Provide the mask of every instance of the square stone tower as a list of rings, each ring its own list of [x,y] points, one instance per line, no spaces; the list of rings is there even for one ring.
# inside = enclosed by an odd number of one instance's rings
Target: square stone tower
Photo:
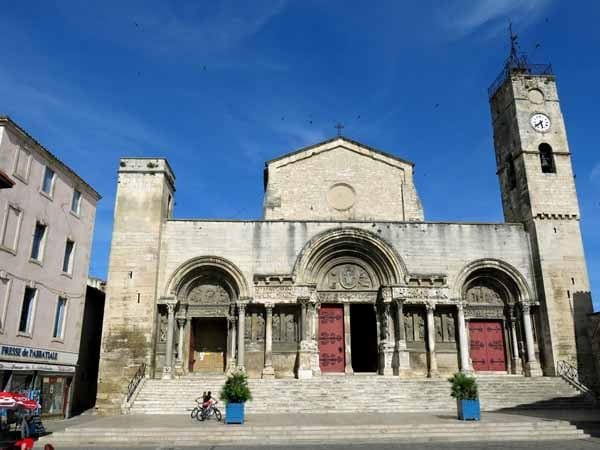
[[[588,334],[588,313],[592,312],[591,296],[579,222],[580,216],[569,147],[555,80],[549,65],[529,65],[525,58],[517,54],[515,48],[500,76],[489,89],[497,169],[501,190],[504,214],[506,222],[523,222],[529,234],[541,316],[539,335],[544,373],[554,376],[559,361],[564,360],[577,367],[581,376],[589,375],[591,361]]]
[[[161,234],[164,221],[171,216],[174,199],[174,175],[166,159],[148,158],[124,158],[120,160],[108,276],[98,384],[97,407],[104,412],[118,412],[130,379],[144,362],[152,370],[153,353],[155,334],[157,287]]]

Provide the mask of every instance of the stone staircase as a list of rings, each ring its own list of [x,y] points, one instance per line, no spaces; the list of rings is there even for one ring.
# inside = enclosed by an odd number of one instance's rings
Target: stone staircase
[[[460,422],[455,419],[442,423],[362,424],[263,426],[255,426],[248,424],[241,426],[225,426],[215,423],[193,423],[184,427],[159,425],[151,428],[147,426],[132,426],[126,423],[119,427],[94,425],[68,428],[63,432],[42,438],[37,444],[51,443],[56,446],[82,448],[90,446],[110,446],[125,445],[148,446],[153,445],[160,446],[177,447],[205,445],[265,446],[277,444],[287,446],[291,444],[362,443],[410,443],[482,441],[489,442],[558,440],[562,441],[587,438],[587,434],[565,421],[546,420],[516,417],[514,421]]]
[[[398,377],[368,376],[325,376],[309,379],[250,379],[249,384],[254,399],[246,404],[247,414],[261,414],[352,413],[356,412],[379,413],[430,412],[437,411],[456,411],[456,403],[450,396],[450,385],[444,378],[432,379],[403,379]],[[550,377],[530,378],[510,375],[490,376],[477,376],[482,410],[490,411],[508,408],[529,408],[534,409],[557,408],[587,408],[593,406],[593,401],[581,394],[560,378]],[[147,379],[131,406],[129,414],[188,414],[195,404],[194,399],[209,389],[217,399],[224,380],[224,376],[204,376],[191,375],[173,380],[161,380]]]

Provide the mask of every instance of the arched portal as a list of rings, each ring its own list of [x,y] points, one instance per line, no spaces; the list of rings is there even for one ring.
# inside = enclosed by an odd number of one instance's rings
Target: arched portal
[[[462,275],[460,295],[465,305],[465,315],[469,340],[469,353],[473,370],[477,372],[501,372],[522,373],[528,366],[531,352],[537,353],[536,320],[531,320],[530,295],[527,285],[515,269],[497,261],[481,261],[473,264]],[[528,344],[527,333],[531,333],[532,343]],[[535,350],[527,348],[533,344]]]
[[[176,369],[180,372],[222,373],[235,365],[236,351],[235,309],[237,301],[247,293],[247,285],[243,276],[236,266],[223,258],[211,256],[203,256],[188,261],[180,266],[172,275],[167,285],[167,294],[177,300],[176,320],[178,329],[176,355]],[[168,326],[163,315],[159,313],[160,327]],[[160,346],[156,355],[160,357]]]
[[[363,230],[351,228],[344,228],[327,231],[313,238],[302,251],[295,265],[294,272],[298,283],[315,286],[320,307],[318,321],[319,364],[322,372],[377,372],[380,368],[379,346],[380,340],[381,318],[377,312],[376,305],[383,286],[399,283],[404,277],[406,272],[402,260],[388,243],[377,235]]]

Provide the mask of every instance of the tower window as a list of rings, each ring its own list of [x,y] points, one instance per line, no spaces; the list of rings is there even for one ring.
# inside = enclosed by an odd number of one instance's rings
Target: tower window
[[[506,162],[507,182],[508,180],[509,189],[514,189],[516,186],[516,181],[515,168],[514,161],[510,155]]]
[[[552,147],[546,143],[542,143],[539,147],[541,169],[543,173],[556,173],[556,169],[553,154]]]

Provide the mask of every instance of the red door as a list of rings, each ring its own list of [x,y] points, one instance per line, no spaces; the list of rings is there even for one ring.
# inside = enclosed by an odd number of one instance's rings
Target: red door
[[[343,305],[322,305],[319,314],[319,347],[320,367],[322,372],[344,372],[345,364],[344,341],[344,332]]]
[[[470,343],[470,354],[474,371],[506,371],[505,351],[502,325],[502,321],[469,321]]]

